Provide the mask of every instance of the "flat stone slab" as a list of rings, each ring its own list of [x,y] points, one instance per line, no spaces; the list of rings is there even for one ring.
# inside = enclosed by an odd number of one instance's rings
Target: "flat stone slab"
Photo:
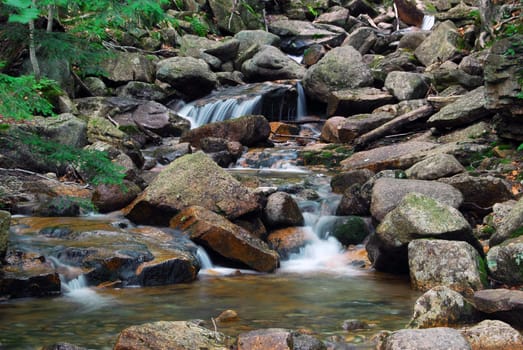
[[[489,314],[489,318],[499,319],[508,323],[517,328],[523,328],[523,291],[506,289],[486,289],[486,290],[475,291],[473,298],[474,304],[479,311]]]

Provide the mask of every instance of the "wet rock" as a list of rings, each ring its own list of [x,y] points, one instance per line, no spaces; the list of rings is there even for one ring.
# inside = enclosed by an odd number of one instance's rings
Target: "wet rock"
[[[255,237],[241,227],[234,224],[223,217],[207,209],[196,206],[192,206],[182,211],[170,221],[170,227],[179,229],[185,231],[192,240],[208,249],[217,253],[227,259],[241,263],[255,270],[263,272],[272,272],[279,266],[279,258],[277,253],[269,248],[266,243]]]
[[[369,113],[377,108],[394,102],[394,97],[386,91],[370,87],[365,87],[361,88],[354,88],[332,91],[327,100],[327,115],[335,115],[348,116],[360,113]]]
[[[152,323],[147,323],[126,328],[119,335],[113,350],[159,350],[166,349],[189,350],[200,349],[219,350],[223,350],[227,349],[227,339],[225,335],[199,326],[192,322],[182,321],[160,321]]]
[[[263,217],[265,225],[269,228],[275,228],[289,226],[302,226],[304,223],[304,218],[296,202],[290,194],[283,192],[277,192],[268,196],[266,205],[263,211]]]
[[[484,87],[480,87],[466,94],[454,102],[444,107],[435,114],[430,117],[428,121],[429,124],[438,128],[462,126],[469,124],[490,114],[490,113],[485,107],[486,102],[485,95],[485,91]]]
[[[185,251],[171,248],[168,253],[161,256],[156,257],[152,260],[141,264],[137,267],[136,272],[138,283],[142,286],[154,286],[181,283],[187,283],[196,280],[198,272],[200,269],[200,264],[195,254],[189,253]]]
[[[453,155],[441,153],[427,158],[415,164],[404,172],[410,179],[427,180],[433,180],[454,175],[465,171],[466,170],[456,158]]]
[[[424,293],[421,297],[416,300],[414,307],[413,315],[409,323],[408,327],[413,328],[426,328],[452,326],[463,324],[469,324],[479,320],[479,313],[470,302],[469,302],[460,294],[445,286],[437,286]]]
[[[44,256],[36,253],[17,251],[11,251],[5,258],[5,264],[0,270],[0,297],[5,298],[13,298],[36,297],[59,295],[61,292],[61,285],[58,273],[55,270],[53,264],[46,260]]]
[[[1,266],[4,259],[7,251],[9,231],[11,215],[10,213],[6,211],[0,210],[0,266]]]
[[[414,53],[417,58],[423,65],[428,66],[434,63],[446,61],[459,52],[458,46],[461,38],[454,23],[450,21],[446,21],[439,24],[433,31],[416,49]]]
[[[322,141],[330,143],[340,143],[341,141],[339,137],[339,130],[345,121],[345,117],[338,116],[334,116],[327,119],[324,124],[321,131],[320,138]]]
[[[330,96],[331,92],[351,88],[369,86],[373,83],[373,78],[369,68],[362,62],[361,54],[356,50],[350,46],[344,46],[335,48],[328,52],[319,62],[308,69],[303,79],[303,86],[308,96],[315,100],[327,102]]]
[[[298,55],[303,53],[309,47],[315,44],[328,45],[332,47],[340,46],[347,34],[342,28],[326,24],[313,23],[305,21],[281,19],[273,21],[269,24],[269,31],[277,35],[281,38],[280,46],[282,50],[289,53]]]
[[[241,184],[202,152],[186,155],[169,164],[133,202],[124,210],[126,217],[137,223],[148,223],[166,226],[172,216],[191,205],[198,205],[222,214],[231,219],[260,210],[260,206],[257,196]]]
[[[225,139],[231,141],[236,141],[245,146],[253,146],[267,140],[270,134],[270,126],[268,121],[262,115],[252,115],[204,125],[198,128],[190,130],[180,140],[180,142],[189,142],[193,147],[201,148],[201,139],[208,137],[216,137]]]
[[[125,85],[120,87],[116,89],[116,94],[120,97],[134,99],[138,99],[150,101],[162,101],[166,99],[168,95],[166,91],[159,86],[154,84],[136,81],[131,81]]]
[[[356,184],[354,184],[344,191],[344,192],[336,210],[336,215],[349,215],[370,216],[370,199],[363,190],[363,186]]]
[[[451,185],[456,188],[463,194],[464,202],[469,203],[473,203],[471,210],[475,207],[480,210],[487,211],[496,203],[504,202],[513,198],[510,184],[502,178],[490,176],[472,176],[466,173],[462,173],[451,177],[438,180],[441,182]]]
[[[375,172],[387,169],[396,168],[407,168],[426,157],[420,152],[430,150],[438,145],[430,142],[416,141],[410,141],[408,142],[379,147],[366,151],[357,152],[340,163],[343,169],[349,170],[358,169],[368,169]]]
[[[277,48],[276,47],[267,45],[261,48],[252,58],[245,61],[242,65],[241,70],[245,77],[246,81],[252,82],[288,79],[301,79],[305,73],[305,69]]]
[[[520,199],[513,207],[505,218],[503,218],[499,226],[494,234],[489,241],[490,246],[497,245],[510,238],[518,237],[522,235],[521,227],[523,227],[523,199]]]
[[[460,332],[471,345],[472,350],[496,350],[500,349],[513,350],[519,350],[523,349],[523,336],[515,329],[508,324],[497,320],[485,320],[474,326],[461,329]]]
[[[80,215],[80,206],[78,202],[73,198],[69,196],[56,196],[44,201],[38,207],[34,209],[34,214],[39,216],[58,217],[74,217]]]
[[[343,321],[343,323],[342,328],[347,331],[366,329],[370,328],[369,324],[363,321],[356,319],[350,319]]]
[[[157,65],[156,78],[167,83],[174,89],[184,94],[190,99],[194,99],[205,96],[213,90],[217,84],[217,79],[215,74],[210,70],[208,65],[203,60],[190,57],[173,57],[159,61]]]
[[[239,320],[239,316],[237,312],[234,310],[230,310],[230,309],[224,311],[217,316],[216,319],[217,322],[230,322],[237,321]]]
[[[450,328],[440,327],[438,328],[431,328],[420,330],[405,329],[394,332],[389,336],[385,340],[381,345],[380,349],[385,350],[439,350],[443,349],[462,350],[472,350],[466,339],[457,330]]]
[[[407,193],[416,192],[432,198],[448,206],[457,208],[463,203],[463,197],[459,191],[452,186],[438,182],[421,180],[412,180],[388,178],[379,178],[375,183],[372,190],[371,211],[373,217],[380,221],[384,219],[385,215],[397,206]]]
[[[100,213],[105,213],[121,209],[131,203],[141,191],[140,187],[129,181],[124,180],[123,185],[115,185],[103,184],[97,185],[93,193],[91,200],[94,205]]]
[[[444,285],[455,291],[468,295],[472,295],[476,291],[483,288],[486,283],[486,271],[481,258],[476,249],[466,242],[424,239],[418,239],[410,242],[408,246],[408,253],[409,267],[412,287],[417,290],[426,291],[438,285]]]
[[[523,327],[523,291],[504,289],[485,289],[487,290],[475,291],[473,299],[476,308],[480,311],[488,315],[489,319],[498,319],[508,323],[512,326],[518,328]]]
[[[326,350],[325,344],[311,336],[280,328],[270,328],[268,329],[261,329],[239,334],[237,344],[238,350],[262,349],[285,350],[292,350],[296,349],[305,350]]]
[[[136,53],[117,51],[113,51],[111,58],[102,62],[101,69],[109,74],[105,77],[111,81],[118,83],[125,83],[131,81],[138,81],[150,83],[154,83],[155,73],[155,62],[145,55],[140,53]]]
[[[357,170],[351,170],[338,173],[333,175],[330,182],[331,189],[335,193],[343,194],[348,188],[355,184],[362,185],[370,179],[374,174],[373,172],[367,169],[359,169]]]
[[[291,254],[299,253],[302,248],[311,242],[316,238],[315,234],[307,227],[288,227],[286,228],[278,229],[273,231],[268,235],[267,240],[269,247],[277,252],[282,260],[285,260],[289,258]]]
[[[500,244],[493,247],[488,251],[487,258],[487,265],[489,269],[490,275],[495,281],[508,285],[519,285],[523,284],[523,235],[515,238],[509,239]]]
[[[366,247],[371,261],[376,269],[391,272],[406,272],[408,264],[407,247],[410,242],[419,238],[433,238],[459,240],[467,241],[480,250],[481,246],[473,236],[471,227],[467,221],[457,209],[423,194],[409,191],[401,200],[394,209],[388,212],[376,229],[375,233],[368,242]]]
[[[322,216],[315,225],[315,230],[320,237],[325,238],[329,236],[335,237],[339,242],[345,246],[362,243],[365,238],[367,237],[370,232],[369,226],[364,219],[358,216]]]
[[[393,71],[388,74],[384,84],[386,89],[399,100],[409,100],[413,99],[424,98],[428,91],[430,82],[428,77],[418,73],[398,71]]]

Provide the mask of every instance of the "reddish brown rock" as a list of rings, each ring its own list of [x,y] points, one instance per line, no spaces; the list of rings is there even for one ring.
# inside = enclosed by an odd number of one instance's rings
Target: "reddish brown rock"
[[[263,272],[272,272],[279,266],[279,257],[277,253],[269,248],[266,243],[255,237],[246,230],[241,227],[234,224],[223,217],[211,211],[199,206],[193,206],[184,210],[174,217],[170,222],[170,227],[182,230],[186,232],[192,240],[228,259],[241,263],[255,270]]]

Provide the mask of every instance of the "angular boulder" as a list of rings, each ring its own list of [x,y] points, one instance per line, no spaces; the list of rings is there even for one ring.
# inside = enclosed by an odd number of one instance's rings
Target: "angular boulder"
[[[257,196],[230,175],[202,152],[192,153],[177,159],[164,168],[145,190],[124,210],[125,216],[134,222],[144,224],[154,224],[167,227],[170,218],[189,206],[196,205],[202,206],[212,211],[222,214],[231,220],[245,214],[255,212],[261,209]]]
[[[276,47],[267,45],[260,49],[252,58],[247,60],[242,64],[241,71],[244,74],[246,81],[250,82],[267,81],[290,79],[301,79],[305,73],[305,68],[289,57]]]
[[[486,269],[482,260],[476,249],[466,242],[423,239],[418,239],[410,242],[408,246],[408,253],[409,267],[412,287],[417,290],[426,291],[439,285],[444,285],[458,292],[468,295],[472,295],[476,291],[482,289],[486,283]]]
[[[431,156],[415,164],[405,171],[408,178],[421,180],[433,180],[454,175],[466,171],[465,167],[452,155],[443,153]]]
[[[314,232],[308,227],[288,227],[286,228],[278,229],[273,231],[268,235],[267,240],[269,247],[278,253],[282,260],[288,259],[291,254],[297,253],[305,246],[316,239]]]
[[[370,69],[363,63],[361,55],[358,51],[350,46],[336,47],[330,51],[317,63],[308,69],[303,79],[303,86],[308,96],[315,100],[323,102],[327,102],[330,96],[331,92],[348,88],[352,88],[370,86],[373,82],[373,78]]]
[[[193,322],[181,321],[157,321],[159,322],[147,323],[141,325],[131,326],[125,329],[120,333],[113,350],[161,350],[166,349],[189,350],[199,349],[218,350],[224,350],[228,349],[227,339],[225,335],[199,326]]]
[[[481,250],[481,246],[473,235],[471,226],[458,210],[449,205],[417,192],[408,192],[403,198],[400,203],[385,216],[368,242],[366,247],[371,261],[376,269],[392,272],[406,272],[408,265],[407,247],[411,241],[421,238],[432,238],[467,241],[475,247]]]
[[[372,190],[371,211],[373,217],[380,221],[393,209],[397,206],[406,194],[413,192],[417,192],[441,202],[454,208],[458,208],[463,203],[463,197],[460,191],[449,185],[433,181],[415,180],[388,178],[379,178],[375,183]]]
[[[245,265],[257,271],[264,272],[273,272],[279,265],[279,257],[277,253],[269,248],[266,243],[250,234],[246,229],[234,224],[223,217],[207,209],[197,206],[192,206],[182,211],[170,221],[170,227],[185,231],[192,240],[208,249],[217,253],[225,258]]]
[[[394,102],[395,100],[393,96],[387,92],[382,90],[370,87],[363,87],[359,88],[354,88],[332,91],[327,102],[327,116],[335,115],[348,116],[360,113],[370,113],[377,108]]]
[[[428,66],[439,61],[442,62],[446,61],[459,52],[457,46],[461,38],[455,25],[452,21],[446,21],[439,24],[429,36],[415,49],[414,53],[416,57],[423,65]]]
[[[185,95],[190,99],[194,99],[205,96],[213,90],[217,85],[217,77],[210,69],[208,65],[205,61],[191,57],[172,57],[160,61],[157,65],[156,78],[161,81],[168,83],[174,89]]]
[[[384,84],[386,89],[396,98],[401,101],[421,98],[425,97],[428,91],[430,80],[424,75],[419,73],[398,71],[393,71],[388,74]]]
[[[465,299],[461,294],[444,286],[436,286],[425,293],[415,301],[413,315],[409,323],[408,327],[413,328],[427,328],[453,326],[463,324],[469,324],[478,320],[480,316],[479,313],[470,302]]]
[[[154,61],[149,58],[145,55],[140,53],[123,52],[119,51],[113,51],[111,58],[103,62],[101,68],[108,73],[107,79],[117,83],[125,83],[129,81],[138,81],[150,83],[154,83],[154,78],[155,68]]]

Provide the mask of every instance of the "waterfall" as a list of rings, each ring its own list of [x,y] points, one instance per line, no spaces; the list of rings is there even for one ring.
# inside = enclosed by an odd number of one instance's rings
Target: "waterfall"
[[[198,246],[197,251],[197,257],[199,261],[201,266],[201,270],[205,270],[212,269],[213,265],[211,260],[209,256],[203,247]]]
[[[191,122],[191,128],[195,128],[206,124],[216,122],[237,118],[244,115],[253,114],[258,114],[260,109],[261,96],[255,96],[255,97],[240,101],[234,98],[230,98],[222,100],[217,100],[213,102],[201,105],[202,104],[193,103],[187,104],[178,111],[179,115],[187,119]]]
[[[308,115],[307,107],[306,98],[305,92],[301,83],[302,82],[297,82],[296,86],[297,94],[297,113],[296,117],[299,118],[303,117]]]

